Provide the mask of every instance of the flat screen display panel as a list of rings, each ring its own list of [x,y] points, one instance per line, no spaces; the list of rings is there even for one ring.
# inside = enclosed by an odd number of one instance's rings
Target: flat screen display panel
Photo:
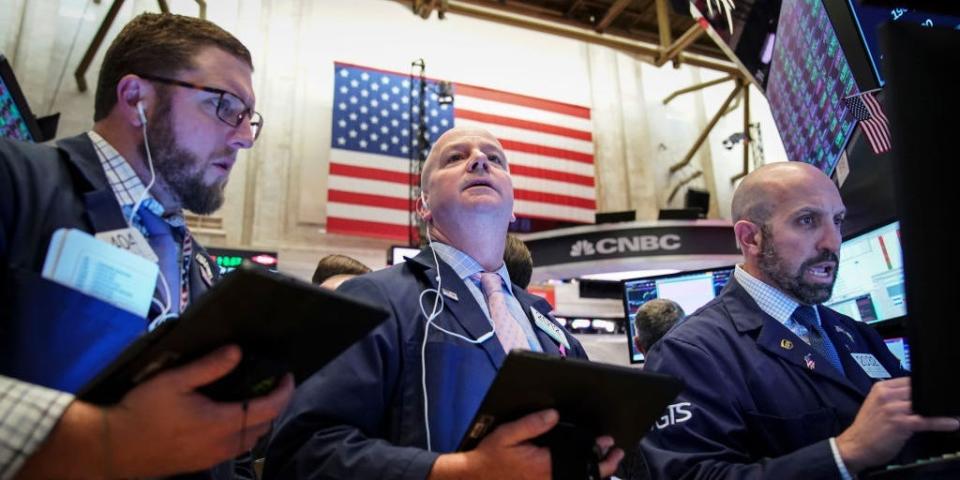
[[[810,163],[828,174],[832,173],[856,125],[855,119],[848,113],[842,99],[858,93],[857,86],[827,12],[820,0],[798,0],[783,3],[781,9],[769,78],[765,93],[789,160]]]
[[[832,297],[823,305],[857,320],[869,323],[874,323],[906,316],[907,310],[899,222],[893,222],[868,231],[844,241],[841,246],[838,273]]]
[[[635,344],[636,334],[635,321],[637,312],[640,307],[651,300],[658,298],[665,298],[677,302],[683,309],[686,314],[691,314],[715,297],[725,287],[733,273],[733,266],[632,279],[623,281],[624,306],[627,323],[628,346],[631,363],[639,363],[644,361],[644,357]]]

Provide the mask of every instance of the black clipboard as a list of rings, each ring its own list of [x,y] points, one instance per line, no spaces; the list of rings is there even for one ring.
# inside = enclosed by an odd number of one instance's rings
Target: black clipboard
[[[617,446],[631,449],[663,414],[667,406],[682,390],[684,382],[672,376],[642,371],[640,369],[553,356],[528,351],[514,350],[509,353],[460,444],[458,451],[472,450],[489,433],[498,426],[543,409],[554,408],[558,410],[561,425],[571,426],[593,438],[602,435],[612,435]],[[540,444],[549,444],[551,439],[547,439]]]
[[[190,362],[226,344],[238,344],[244,352],[239,365],[225,377],[199,390],[215,400],[238,401],[268,393],[285,372],[292,372],[298,384],[378,326],[389,315],[380,308],[306,282],[258,267],[246,262],[221,280],[189,307],[180,318],[167,321],[132,344],[76,394],[78,398],[97,404],[112,404],[117,402],[131,389],[160,371]]]

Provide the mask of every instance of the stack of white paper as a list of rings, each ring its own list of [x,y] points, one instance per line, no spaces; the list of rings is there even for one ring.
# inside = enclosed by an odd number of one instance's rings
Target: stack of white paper
[[[59,229],[53,234],[42,272],[43,278],[62,284],[142,317],[146,317],[156,285],[158,270],[157,264],[135,254],[101,241],[82,231],[74,229]]]

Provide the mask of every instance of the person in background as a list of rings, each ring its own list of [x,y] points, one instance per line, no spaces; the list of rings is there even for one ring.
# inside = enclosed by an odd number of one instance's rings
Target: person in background
[[[105,54],[97,83],[92,130],[47,146],[0,139],[0,372],[0,478],[134,478],[196,472],[195,478],[236,478],[231,458],[250,448],[290,399],[294,384],[290,375],[269,395],[243,402],[217,403],[194,391],[224,376],[240,362],[242,351],[229,345],[183,366],[161,372],[128,392],[116,406],[98,406],[77,399],[65,385],[77,380],[73,375],[91,377],[151,326],[178,315],[216,280],[216,266],[186,227],[183,210],[207,215],[222,206],[225,186],[239,150],[252,148],[263,122],[255,107],[250,53],[236,38],[211,22],[178,15],[140,14],[122,29]],[[83,231],[159,264],[155,297],[146,319],[41,276],[53,232],[62,228]]]
[[[533,262],[531,253],[524,242],[520,238],[513,234],[508,233],[504,251],[503,259],[509,274],[512,282],[523,289],[527,288],[531,280],[533,268]]]
[[[344,282],[356,276],[371,273],[371,269],[359,261],[347,256],[337,254],[333,254],[321,258],[318,263],[312,278],[313,283],[322,287],[335,290]]]
[[[634,342],[636,350],[645,354],[651,346],[661,339],[673,326],[685,317],[685,313],[680,305],[671,300],[663,298],[657,298],[643,304],[636,313],[634,321]]]

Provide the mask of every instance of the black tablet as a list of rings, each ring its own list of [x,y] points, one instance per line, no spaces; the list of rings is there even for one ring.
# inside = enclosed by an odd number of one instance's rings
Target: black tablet
[[[528,351],[513,350],[508,355],[486,395],[459,447],[460,451],[472,449],[490,432],[499,425],[546,408],[558,409],[561,424],[574,427],[593,437],[608,435],[613,437],[617,446],[629,448],[635,445],[640,439],[664,413],[668,405],[682,391],[683,383],[675,377],[643,371],[639,369],[574,359],[556,357]]]
[[[268,393],[285,372],[292,372],[297,383],[304,380],[355,342],[363,337],[387,317],[387,313],[377,307],[293,278],[246,263],[225,277],[190,306],[179,319],[167,321],[129,346],[123,353],[77,393],[78,398],[97,404],[117,403],[127,391],[162,370],[187,363],[227,344],[237,344],[243,349],[243,358],[238,366],[225,377],[199,390],[212,398],[223,401],[237,401]]]

